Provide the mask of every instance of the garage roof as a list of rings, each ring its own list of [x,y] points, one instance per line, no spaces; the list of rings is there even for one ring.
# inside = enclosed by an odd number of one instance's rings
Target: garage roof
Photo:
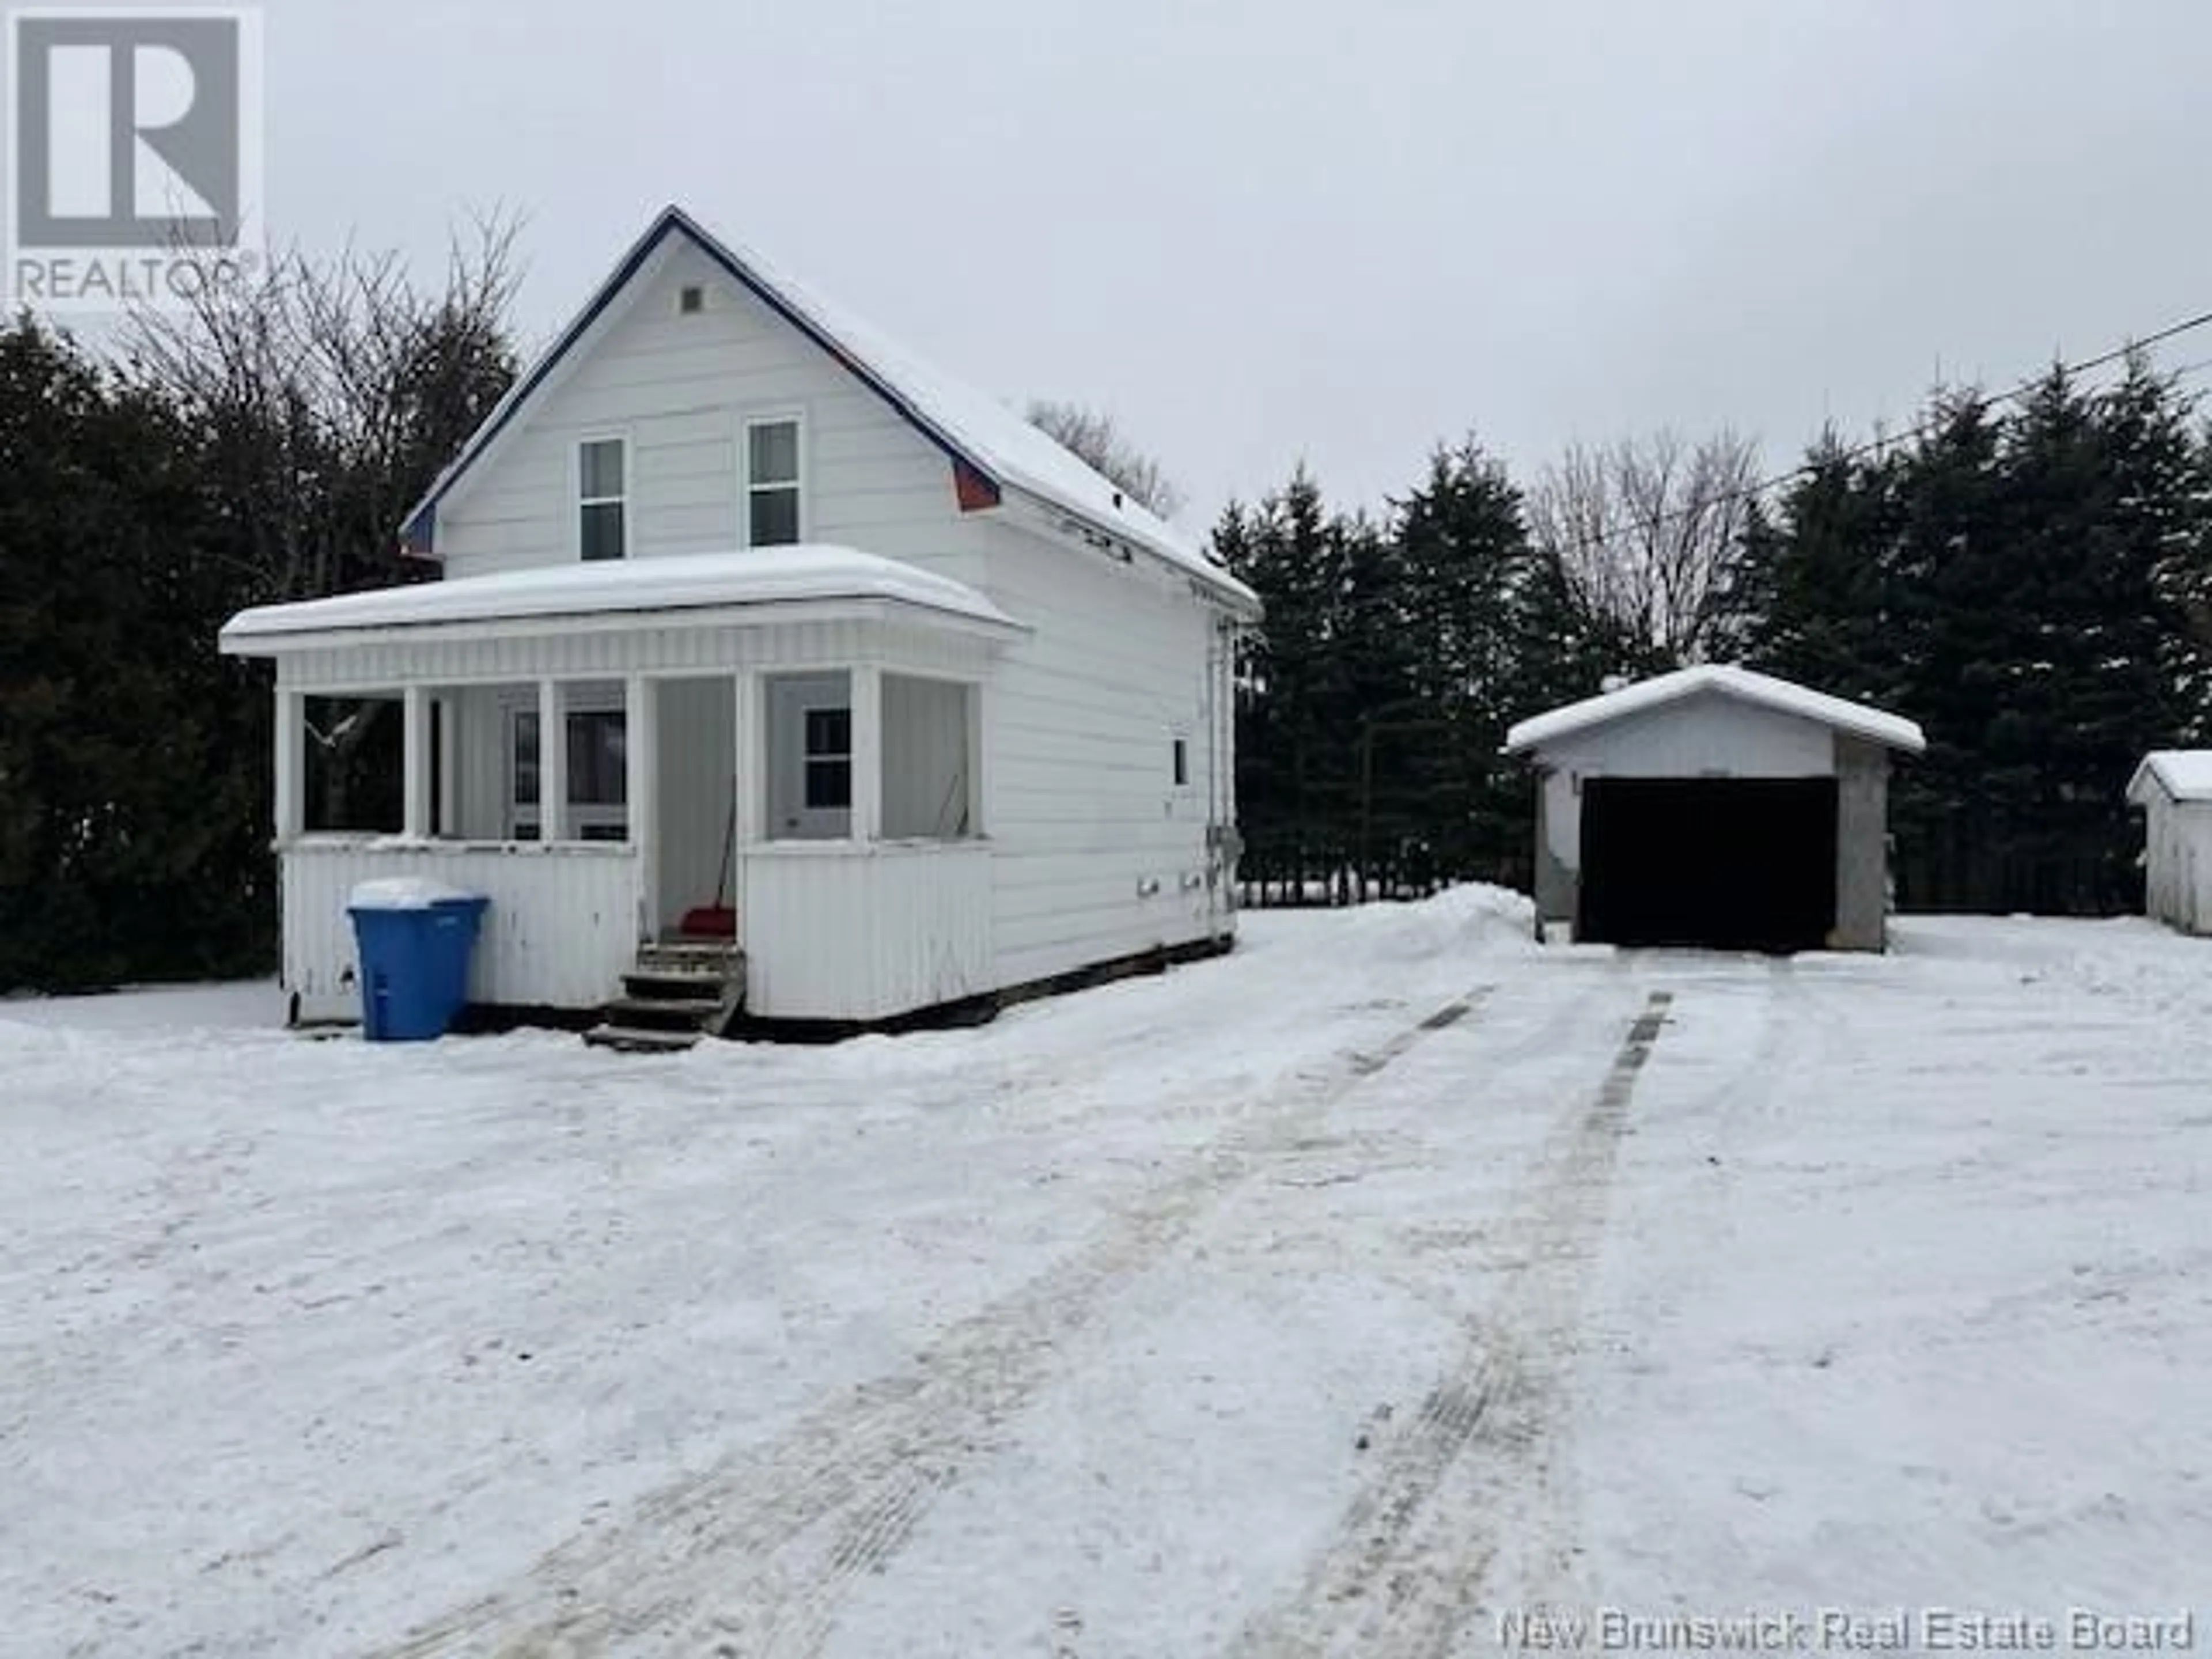
[[[2158,750],[2148,754],[2138,768],[2128,787],[2128,799],[2134,805],[2145,805],[2149,798],[2149,786],[2154,781],[2171,800],[2187,802],[2212,801],[2212,750]]]
[[[1547,712],[1515,725],[1507,734],[1506,753],[1516,753],[1544,746],[1559,739],[1700,695],[1723,696],[1817,723],[1893,748],[1918,755],[1926,749],[1921,727],[1909,720],[1735,665],[1706,665],[1676,671]]]

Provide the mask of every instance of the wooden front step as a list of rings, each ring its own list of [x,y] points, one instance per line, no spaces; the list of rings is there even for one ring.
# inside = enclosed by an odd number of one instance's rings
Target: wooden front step
[[[727,942],[676,939],[641,945],[635,968],[623,975],[623,994],[607,1006],[602,1023],[585,1034],[586,1042],[628,1053],[676,1053],[693,1047],[705,1036],[723,1035],[744,1002],[745,965],[743,952]]]

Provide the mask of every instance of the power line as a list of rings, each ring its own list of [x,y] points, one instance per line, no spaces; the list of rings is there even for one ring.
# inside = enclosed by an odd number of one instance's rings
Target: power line
[[[1570,541],[1561,550],[1581,553],[1605,546],[1632,532],[1655,532],[1670,524],[1690,519],[1719,507],[1754,500],[1782,486],[1812,475],[1819,466],[1855,461],[1933,434],[1941,424],[1941,417],[1932,416],[1895,434],[1885,434],[1813,462],[1805,462],[1765,478],[1651,517],[1607,526]],[[2091,357],[2060,366],[2060,372],[2071,379],[2127,359],[2130,356],[2212,324],[2212,310],[2185,319]],[[2045,369],[2003,392],[1979,399],[1986,406],[2015,402],[2043,384],[2052,372]],[[2211,358],[2168,372],[2175,379],[2212,366]]]

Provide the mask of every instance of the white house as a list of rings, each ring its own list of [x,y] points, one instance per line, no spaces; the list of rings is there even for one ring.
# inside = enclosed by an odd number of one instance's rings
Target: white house
[[[1562,923],[1580,941],[1780,951],[1826,948],[1878,951],[1886,945],[1887,775],[1892,752],[1922,753],[1924,737],[1911,720],[1737,666],[1709,665],[1674,672],[1533,717],[1508,732],[1508,752],[1529,754],[1539,770],[1536,882],[1539,924]]]
[[[490,896],[470,992],[478,1004],[574,1012],[604,1008],[701,956],[655,954],[702,907],[732,913],[747,1012],[763,1019],[867,1024],[1036,986],[1116,962],[1224,948],[1234,936],[1231,643],[1257,601],[1196,547],[995,399],[963,387],[672,208],[663,212],[441,476],[404,531],[408,550],[441,567],[435,583],[244,611],[222,630],[222,650],[276,663],[276,845],[283,869],[283,976],[296,1020],[358,1012],[347,896],[365,878],[420,875]],[[390,699],[404,731],[404,819],[396,834],[319,834],[309,829],[302,744],[325,699]]]
[[[2138,768],[2127,788],[2130,803],[2144,810],[2146,817],[2146,914],[2191,934],[2212,934],[2212,750],[2168,750],[2150,752]]]

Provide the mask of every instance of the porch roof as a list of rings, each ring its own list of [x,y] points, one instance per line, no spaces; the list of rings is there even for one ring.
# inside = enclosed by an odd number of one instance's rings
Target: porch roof
[[[417,584],[247,610],[234,617],[221,630],[220,645],[226,655],[273,656],[339,639],[483,624],[586,620],[633,615],[664,625],[692,612],[701,620],[772,623],[803,606],[807,613],[848,605],[894,607],[919,619],[1011,635],[1022,628],[983,594],[959,582],[910,564],[847,547],[817,544],[570,564]]]

